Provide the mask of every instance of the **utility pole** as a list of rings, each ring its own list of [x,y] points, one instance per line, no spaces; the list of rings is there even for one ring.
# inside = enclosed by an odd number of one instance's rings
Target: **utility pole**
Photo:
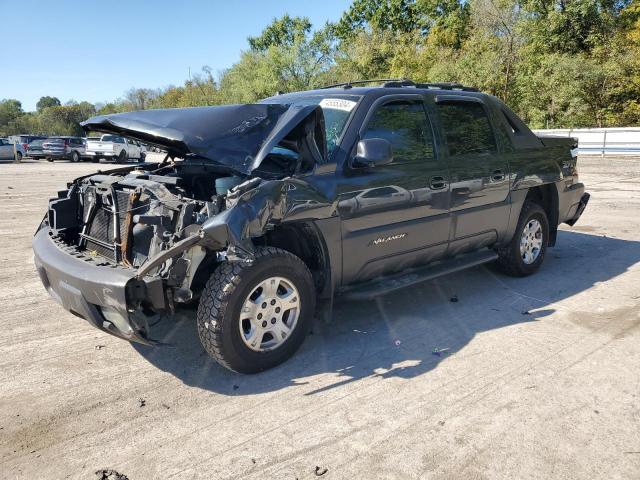
[[[19,163],[22,161],[18,158],[17,145],[14,141],[13,145],[14,161],[14,163]]]

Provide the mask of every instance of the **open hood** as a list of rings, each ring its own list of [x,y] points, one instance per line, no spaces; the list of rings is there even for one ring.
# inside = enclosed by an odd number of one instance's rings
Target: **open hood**
[[[275,147],[281,143],[307,157],[306,161],[321,163],[326,162],[326,146],[322,108],[314,105],[268,104],[246,104],[205,107],[147,110],[93,117],[80,124],[84,130],[115,134],[128,137],[166,149],[170,155],[184,158],[190,154],[205,158],[244,174],[250,174]]]

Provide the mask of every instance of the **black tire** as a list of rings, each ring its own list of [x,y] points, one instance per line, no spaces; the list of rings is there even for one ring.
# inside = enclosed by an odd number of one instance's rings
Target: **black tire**
[[[47,158],[46,160],[49,162],[53,162],[54,161],[53,158]]]
[[[95,157],[91,157],[91,162],[94,163],[100,163],[100,157],[93,156]]]
[[[80,156],[78,152],[77,151],[73,151],[71,157],[71,162],[76,163],[80,162]]]
[[[143,153],[141,153],[139,158],[138,161],[140,163],[144,163],[145,161],[146,155]]]
[[[126,154],[125,150],[122,150],[118,156],[116,160],[116,163],[120,164],[125,163],[128,161],[127,152]]]
[[[23,157],[22,153],[20,152],[16,152],[16,160],[19,162],[21,162]]]
[[[302,260],[289,252],[271,247],[263,247],[256,249],[255,260],[251,265],[240,262],[226,262],[219,266],[210,277],[202,294],[197,311],[197,321],[199,337],[204,348],[220,365],[239,373],[256,373],[276,366],[291,357],[302,344],[312,325],[315,308],[315,290],[312,275]],[[281,276],[292,282],[298,291],[300,298],[300,315],[289,337],[276,349],[265,351],[253,351],[245,344],[240,333],[240,313],[245,299],[260,282],[272,276]]]
[[[549,225],[547,215],[544,209],[537,203],[530,201],[526,201],[522,208],[514,236],[508,245],[498,250],[499,257],[497,264],[500,270],[509,275],[519,277],[527,276],[536,272],[540,267],[543,262],[545,257],[549,239]],[[542,244],[538,255],[534,262],[527,264],[524,260],[520,250],[520,244],[524,227],[532,220],[538,220],[542,228]]]

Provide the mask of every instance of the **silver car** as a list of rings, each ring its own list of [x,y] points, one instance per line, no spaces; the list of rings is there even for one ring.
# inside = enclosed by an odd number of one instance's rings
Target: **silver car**
[[[8,138],[0,138],[0,159],[4,160],[9,159],[14,160],[14,144],[9,142]],[[15,152],[18,161],[22,160],[25,155],[22,145],[18,143],[19,144],[15,144],[16,151]]]

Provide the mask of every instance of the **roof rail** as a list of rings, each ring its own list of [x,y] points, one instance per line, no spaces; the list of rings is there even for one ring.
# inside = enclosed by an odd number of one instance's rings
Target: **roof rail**
[[[459,83],[453,82],[441,82],[439,83],[419,83],[415,85],[417,89],[418,88],[442,89],[445,90],[457,90],[477,92],[480,90],[478,88],[465,86]]]
[[[321,89],[326,89],[339,87],[350,88],[354,85],[358,85],[372,83],[382,83],[384,84],[392,82],[402,82],[408,80],[402,79],[373,79],[369,80],[361,80],[351,81],[329,85],[321,87]]]
[[[433,89],[456,90],[476,92],[480,90],[478,88],[465,86],[459,83],[453,82],[427,83],[416,83],[408,79],[402,78],[400,79],[383,79],[361,80],[352,81],[324,86],[322,89],[341,87],[348,89],[355,85],[360,85],[372,83],[382,83],[382,87],[388,87],[392,88],[407,87]]]

